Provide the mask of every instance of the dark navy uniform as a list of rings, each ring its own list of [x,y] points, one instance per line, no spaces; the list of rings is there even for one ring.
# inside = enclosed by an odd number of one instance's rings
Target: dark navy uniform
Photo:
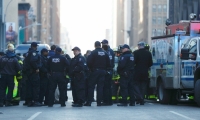
[[[48,59],[47,56],[41,55],[41,65],[42,63],[40,70],[40,87],[39,102],[42,103],[43,103],[44,99],[45,96],[45,103],[43,104],[47,104],[48,94],[47,96],[48,86],[48,81],[49,83],[48,74],[48,68],[47,63]],[[47,49],[46,52],[48,52]],[[46,50],[41,50],[44,51]]]
[[[134,77],[136,92],[135,91],[136,95],[135,94],[136,98],[140,100],[140,104],[144,105],[144,97],[146,86],[148,79],[148,71],[150,67],[151,67],[153,63],[151,53],[144,48],[140,49],[134,52],[135,64],[134,62],[135,66],[135,73]]]
[[[30,48],[26,56],[28,56],[25,59],[24,69],[26,70],[27,78],[28,76],[27,87],[28,91],[27,91],[29,96],[26,97],[28,97],[29,105],[30,106],[35,105],[31,102],[35,101],[33,102],[38,105],[37,103],[39,102],[39,98],[40,82],[39,74],[40,73],[36,72],[37,69],[38,71],[41,66],[41,62],[40,55],[39,56],[38,51],[34,50],[35,49]]]
[[[95,86],[97,83],[97,105],[100,106],[103,99],[103,90],[105,77],[107,69],[110,68],[110,62],[109,55],[101,48],[97,48],[93,51],[92,51],[90,55],[88,56],[87,63],[88,66],[91,71],[90,77],[88,83],[88,100],[85,106],[91,106],[91,102],[93,101],[94,91]],[[100,41],[99,44],[98,42],[99,46],[100,46]]]
[[[85,63],[85,58],[80,54],[76,56],[71,60],[70,69],[71,72],[70,73],[72,81],[72,92],[74,103],[74,104],[78,104],[78,105],[82,106],[82,105],[85,101],[85,72],[84,74],[85,67],[86,61]]]
[[[114,60],[115,60],[115,56],[113,50],[109,48],[107,49],[109,50],[105,50],[109,56],[112,70],[111,69],[105,77],[104,86],[104,91],[103,95],[104,95],[103,101],[105,105],[112,105],[112,91],[111,87],[112,83],[112,79],[113,69],[115,65]]]
[[[6,106],[12,106],[11,101],[13,96],[14,82],[14,77],[17,73],[18,72],[21,70],[20,64],[19,64],[15,54],[14,55],[13,51],[7,51],[6,56],[5,56],[0,59],[0,75],[1,73],[0,82],[0,107],[3,107],[3,102],[6,95],[6,89],[8,86],[8,91],[7,96],[5,100],[6,100]]]
[[[122,105],[127,105],[127,98],[130,94],[130,104],[134,104],[135,106],[135,102],[133,81],[132,79],[133,79],[134,62],[134,58],[131,52],[129,51],[124,52],[121,56],[118,64],[117,71],[119,73],[120,77],[119,81],[120,83],[120,90],[122,98]]]
[[[59,101],[62,107],[66,106],[65,104],[65,100],[66,94],[65,96],[66,90],[66,72],[64,72],[69,70],[69,63],[66,58],[57,53],[55,55],[49,58],[48,62],[47,66],[48,65],[49,72],[51,73],[51,76],[49,84],[49,101],[48,106],[51,107],[53,106],[55,97],[54,96],[55,91],[57,86],[57,84],[59,89],[60,95]],[[56,51],[60,52],[62,51],[61,48],[56,48]]]

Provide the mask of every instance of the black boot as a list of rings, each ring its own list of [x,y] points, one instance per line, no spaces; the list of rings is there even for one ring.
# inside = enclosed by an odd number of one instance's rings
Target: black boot
[[[28,101],[25,101],[23,104],[23,106],[27,106],[28,105]]]
[[[62,106],[60,107],[66,107],[66,104],[64,103],[60,105]]]
[[[97,102],[97,106],[102,106],[102,103],[101,102]]]
[[[3,103],[0,103],[0,107],[3,107],[4,106]]]
[[[135,100],[131,100],[129,106],[135,106],[135,102],[136,104]]]
[[[130,103],[129,106],[135,106],[135,103]]]
[[[75,103],[77,104],[72,104],[72,107],[82,107],[84,105],[80,103]]]
[[[91,106],[91,102],[87,102],[83,105],[86,106]]]
[[[12,103],[7,101],[5,105],[6,107],[13,106],[13,104]]]
[[[112,106],[114,104],[112,103],[105,103],[105,102],[100,105],[105,106]]]
[[[42,104],[38,102],[34,102],[32,106],[35,107],[41,107],[42,105]]]
[[[34,103],[31,101],[29,101],[27,105],[28,107],[32,107]]]
[[[117,106],[127,106],[127,103],[118,103]]]

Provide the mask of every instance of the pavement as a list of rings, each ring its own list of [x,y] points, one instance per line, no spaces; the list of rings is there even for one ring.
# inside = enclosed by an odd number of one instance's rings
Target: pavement
[[[68,91],[69,100],[66,103],[67,107],[60,107],[59,103],[54,105],[54,106],[50,108],[46,106],[40,107],[27,107],[22,105],[23,101],[21,102],[19,106],[7,107],[0,108],[0,120],[200,120],[200,108],[194,103],[183,103],[176,105],[162,105],[155,101],[146,101],[145,105],[141,106],[142,105],[138,105],[131,107],[130,106],[124,107],[119,107],[115,104],[112,106],[104,106],[98,107],[96,106],[96,102],[92,103],[92,107],[87,107],[75,108],[71,106],[72,99],[71,92],[72,91]]]

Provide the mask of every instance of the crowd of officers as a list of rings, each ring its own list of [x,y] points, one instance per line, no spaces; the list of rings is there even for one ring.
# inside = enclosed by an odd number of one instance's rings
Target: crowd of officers
[[[82,56],[80,47],[74,47],[72,50],[74,54],[74,58],[71,59],[69,56],[62,56],[62,49],[54,45],[52,46],[50,52],[45,48],[41,50],[41,55],[38,54],[37,48],[38,44],[35,42],[31,43],[31,47],[26,54],[24,54],[23,66],[18,62],[19,58],[15,55],[14,50],[14,46],[10,45],[7,50],[5,55],[0,58],[0,107],[7,106],[12,106],[12,98],[14,86],[14,76],[21,72],[24,75],[22,76],[27,78],[26,83],[26,92],[25,101],[24,105],[30,106],[44,106],[53,107],[55,98],[55,91],[58,85],[59,93],[59,102],[62,108],[66,106],[65,101],[66,103],[67,98],[67,85],[69,81],[69,77],[71,79],[73,102],[72,106],[75,107],[90,106],[94,100],[94,91],[96,86],[97,94],[96,101],[98,106],[109,106],[113,105],[112,96],[112,83],[113,69],[115,66],[115,55],[112,49],[109,47],[108,40],[103,40],[102,42],[96,41],[94,44],[95,50],[89,51],[83,56]],[[136,102],[140,104],[140,105],[144,105],[144,97],[146,86],[148,79],[148,71],[152,64],[152,57],[150,52],[145,49],[145,42],[141,42],[137,44],[139,49],[132,53],[129,46],[126,44],[122,45],[120,48],[121,55],[119,56],[119,60],[117,68],[117,72],[121,78],[119,79],[120,85],[120,93],[122,97],[122,101],[116,105],[118,106],[127,106],[129,102],[129,106],[135,106]],[[8,88],[8,92],[6,95],[6,88]],[[128,96],[130,99],[128,100]]]

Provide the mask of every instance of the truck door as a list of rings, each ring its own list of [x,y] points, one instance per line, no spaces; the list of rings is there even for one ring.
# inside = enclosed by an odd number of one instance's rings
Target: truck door
[[[194,72],[196,68],[196,60],[182,60],[181,65],[181,79],[182,87],[187,89],[189,88],[193,89],[191,88],[194,88]],[[185,46],[187,48],[189,48],[189,52],[192,53],[196,53],[196,55],[192,54],[189,55],[190,58],[197,58],[197,56],[196,56],[198,52],[197,51],[197,40],[196,38],[192,38]]]

